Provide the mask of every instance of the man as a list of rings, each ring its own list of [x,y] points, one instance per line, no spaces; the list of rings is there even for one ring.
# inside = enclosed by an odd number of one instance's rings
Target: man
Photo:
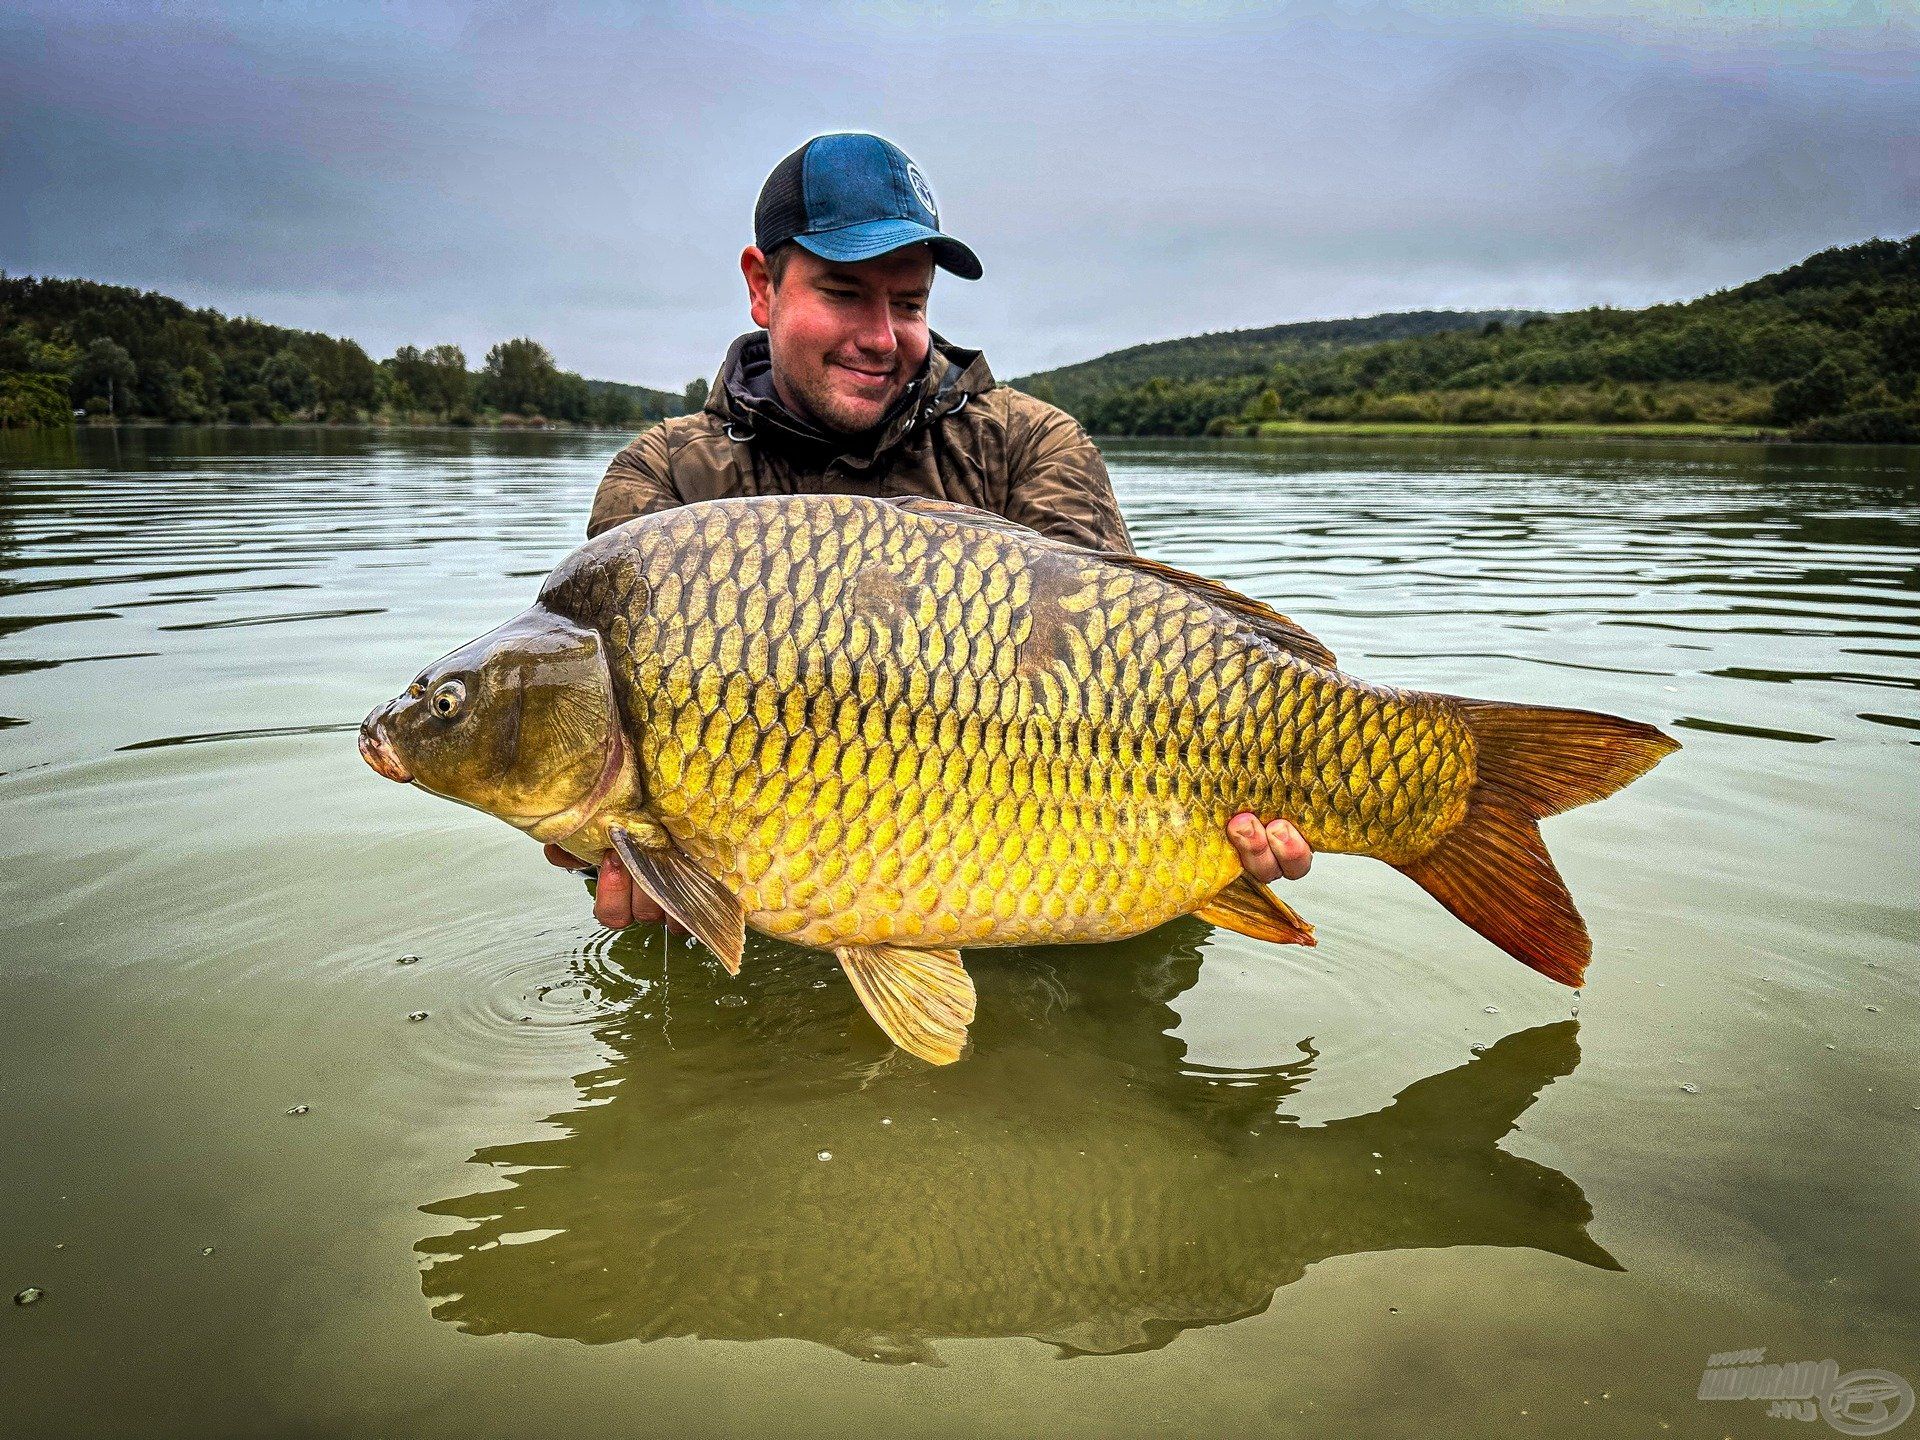
[[[701,412],[667,421],[642,434],[612,461],[593,504],[588,534],[673,506],[732,496],[813,493],[934,496],[1002,514],[1049,536],[1092,549],[1132,550],[1100,453],[1073,419],[1060,410],[995,382],[981,353],[952,345],[927,327],[927,305],[936,266],[971,281],[983,272],[972,250],[941,231],[932,191],[914,163],[893,144],[870,134],[831,134],[812,139],[777,165],[761,190],[755,213],[755,242],[740,255],[755,331],[734,341]],[[1306,874],[1311,851],[1292,824],[1241,814],[1227,832],[1247,871],[1262,882]],[[610,928],[665,918],[610,851],[599,867],[594,915]],[[548,859],[571,869],[574,858],[549,845]]]

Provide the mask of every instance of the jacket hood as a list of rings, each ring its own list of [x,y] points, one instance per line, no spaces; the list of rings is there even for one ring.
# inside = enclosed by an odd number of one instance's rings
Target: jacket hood
[[[960,410],[973,398],[993,390],[995,382],[982,352],[952,344],[934,332],[925,369],[875,428],[859,436],[827,431],[809,417],[795,415],[779,398],[774,388],[767,331],[757,330],[738,337],[731,346],[710,389],[704,409],[740,439],[751,435],[834,453],[864,468],[929,423]]]

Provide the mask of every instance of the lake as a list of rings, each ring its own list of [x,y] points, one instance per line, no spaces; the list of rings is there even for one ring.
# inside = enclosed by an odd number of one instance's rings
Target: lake
[[[1451,439],[1113,443],[1114,481],[1141,550],[1267,598],[1326,640],[1356,675],[1405,686],[1597,708],[1659,723],[1686,747],[1624,793],[1543,827],[1594,934],[1595,960],[1578,998],[1505,957],[1377,861],[1327,855],[1284,894],[1319,930],[1318,948],[1275,948],[1188,920],[1116,946],[978,952],[972,1054],[942,1071],[892,1053],[827,956],[753,939],[740,978],[661,928],[597,929],[583,886],[502,823],[381,780],[355,754],[356,722],[431,659],[519,610],[580,531],[615,435],[151,429],[0,438],[0,1289],[39,1296],[0,1311],[0,1412],[17,1435],[266,1436],[1775,1434],[1766,1401],[1696,1399],[1710,1356],[1741,1350],[1920,1379],[1920,845],[1920,458],[1897,450]]]

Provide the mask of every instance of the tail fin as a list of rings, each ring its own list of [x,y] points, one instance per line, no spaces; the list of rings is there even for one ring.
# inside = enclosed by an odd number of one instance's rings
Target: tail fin
[[[1609,795],[1646,772],[1679,744],[1652,726],[1586,711],[1462,700],[1466,721],[1475,738],[1477,778],[1465,817],[1424,856],[1396,867],[1422,886],[1459,919],[1533,969],[1570,987],[1579,985],[1592,950],[1585,926],[1539,835],[1537,820]]]

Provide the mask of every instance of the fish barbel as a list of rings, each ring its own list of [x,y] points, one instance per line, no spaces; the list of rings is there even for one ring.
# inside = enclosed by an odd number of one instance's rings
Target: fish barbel
[[[1286,616],[1214,582],[1139,557],[1083,551],[987,513],[939,500],[806,496],[713,501],[639,518],[589,541],[552,572],[532,609],[433,664],[362,725],[361,752],[380,773],[485,810],[591,863],[613,848],[639,885],[737,971],[746,927],[833,951],[871,1014],[899,1046],[938,1064],[959,1058],[975,1003],[959,948],[1125,938],[1185,913],[1276,943],[1313,943],[1310,926],[1241,868],[1224,826],[1239,811],[1291,818],[1315,850],[1369,855],[1396,866],[1482,935],[1546,976],[1576,986],[1591,953],[1586,929],[1540,839],[1537,820],[1613,792],[1678,747],[1656,728],[1608,715],[1381,688],[1344,674],[1327,648]]]

